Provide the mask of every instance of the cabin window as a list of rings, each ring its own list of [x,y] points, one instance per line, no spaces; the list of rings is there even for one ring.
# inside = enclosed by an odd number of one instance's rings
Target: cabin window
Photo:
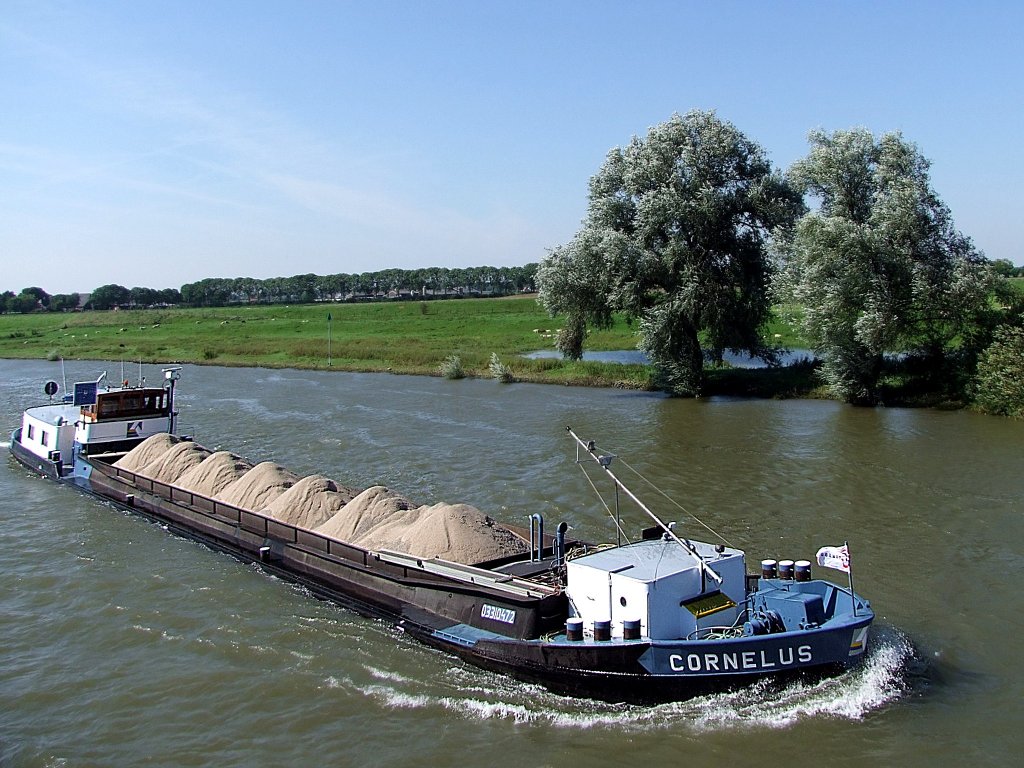
[[[132,390],[124,392],[111,392],[101,394],[93,410],[97,418],[101,420],[148,414],[159,414],[165,410],[164,392],[156,390]]]
[[[49,433],[45,430],[41,430],[41,443],[44,447],[48,446],[49,437]]]
[[[27,437],[30,440],[34,439],[34,435],[35,431],[34,426],[32,423],[28,424]]]

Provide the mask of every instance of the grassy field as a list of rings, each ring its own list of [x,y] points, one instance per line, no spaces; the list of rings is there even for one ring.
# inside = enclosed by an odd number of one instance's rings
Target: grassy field
[[[488,359],[495,352],[520,381],[644,389],[651,386],[649,366],[522,358],[524,353],[553,347],[553,335],[561,323],[549,318],[532,296],[503,299],[249,307],[0,315],[0,358],[99,359],[130,362],[186,362],[204,364],[372,371],[435,375],[446,356],[458,355],[469,376],[489,376]],[[592,333],[585,347],[589,350],[618,350],[635,348],[634,331],[619,318],[611,329]],[[712,377],[746,392],[759,386],[749,372],[713,372]],[[769,337],[782,344],[799,344],[789,327],[781,323],[770,329]],[[769,385],[769,394],[779,394],[777,382]],[[328,345],[328,314],[332,315]]]

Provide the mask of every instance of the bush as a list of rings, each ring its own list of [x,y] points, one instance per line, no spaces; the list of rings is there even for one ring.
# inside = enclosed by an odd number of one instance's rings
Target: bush
[[[1003,326],[994,333],[994,341],[981,355],[975,380],[975,403],[984,412],[1024,419],[1024,328]]]
[[[466,374],[459,356],[454,354],[446,357],[439,367],[439,372],[444,378],[451,379],[460,379],[464,378]]]
[[[491,354],[489,365],[489,370],[493,378],[502,383],[513,383],[515,379],[510,369],[504,364],[500,360],[496,352]]]

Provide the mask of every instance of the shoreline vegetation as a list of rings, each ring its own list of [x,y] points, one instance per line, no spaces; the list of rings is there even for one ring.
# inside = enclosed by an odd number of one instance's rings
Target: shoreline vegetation
[[[14,314],[0,315],[0,358],[102,360],[155,364],[163,363],[372,372],[440,376],[442,365],[455,356],[467,377],[538,383],[657,391],[651,365],[564,360],[560,358],[527,359],[523,354],[552,348],[561,319],[552,320],[532,295],[515,297],[341,304],[270,305]],[[748,369],[708,366],[703,396],[733,396],[771,398],[828,398],[827,390],[817,377],[814,364],[806,361],[785,367]],[[591,351],[635,349],[635,330],[617,316],[609,329],[591,332],[584,347]],[[941,393],[907,391],[899,385],[900,373],[896,368],[890,373],[887,404],[962,407],[962,402],[947,400]],[[766,341],[779,348],[806,347],[791,325],[777,319],[767,328]],[[495,374],[494,355],[500,363],[501,378]]]
[[[189,308],[14,314],[0,315],[0,357],[30,359],[84,359],[152,363],[178,363],[409,374],[439,376],[445,360],[457,355],[466,377],[493,378],[492,355],[499,357],[505,381],[656,390],[650,365],[563,360],[559,358],[529,359],[522,355],[552,348],[561,320],[552,320],[532,295],[512,297],[343,304],[324,303],[297,305],[238,305],[214,308]],[[731,394],[768,397],[809,396],[818,388],[808,364],[790,369],[709,369],[709,394]],[[611,328],[591,333],[585,347],[592,351],[635,349],[634,329],[617,317]],[[790,326],[780,323],[769,329],[768,337],[780,346],[800,346]]]

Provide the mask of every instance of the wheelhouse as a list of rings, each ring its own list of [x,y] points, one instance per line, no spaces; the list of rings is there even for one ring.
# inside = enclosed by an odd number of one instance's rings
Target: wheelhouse
[[[134,418],[166,418],[170,412],[168,392],[165,388],[131,388],[111,390],[104,392],[97,392],[95,402],[82,405],[81,412],[82,421],[95,422]]]

